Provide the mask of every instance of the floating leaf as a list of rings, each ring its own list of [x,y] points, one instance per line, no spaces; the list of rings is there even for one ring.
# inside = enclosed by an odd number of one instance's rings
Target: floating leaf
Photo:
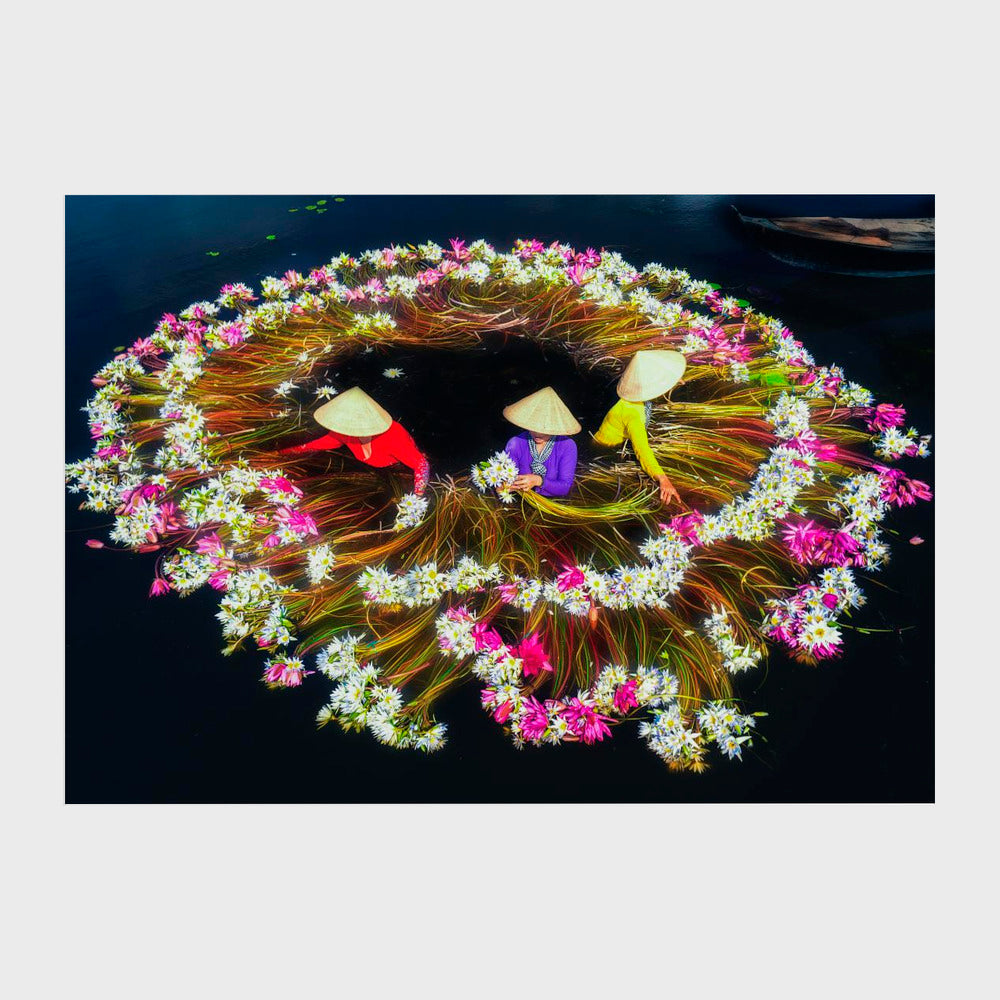
[[[113,348],[113,351],[117,353],[125,350],[125,346],[121,345]]]
[[[325,209],[317,209],[316,215],[322,214],[327,210]]]
[[[271,240],[275,240],[277,235],[271,234],[265,236],[265,239],[270,241]]]
[[[318,200],[317,200],[316,204],[321,206],[326,204],[328,200],[324,199],[320,199]]]
[[[315,205],[307,205],[305,210],[314,210],[318,207]]]
[[[214,257],[221,255],[219,251],[206,251],[206,255],[207,255]]]
[[[745,299],[738,299],[736,300],[738,307],[745,308],[749,306],[749,301]]]
[[[333,200],[336,202],[342,202],[346,200],[342,197],[337,197]]]
[[[287,210],[289,211],[287,212],[292,213],[296,212],[300,209],[296,208],[291,208]]]
[[[712,289],[717,290],[721,289],[721,285],[717,283],[711,282],[712,283],[708,283]]]

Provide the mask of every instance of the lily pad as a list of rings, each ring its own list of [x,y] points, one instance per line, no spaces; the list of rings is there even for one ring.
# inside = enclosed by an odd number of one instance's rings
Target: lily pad
[[[217,251],[206,251],[206,255],[214,257],[219,256],[221,252]]]
[[[346,198],[341,197],[337,197],[333,199],[336,202],[344,202]]]
[[[323,214],[326,210],[321,208],[322,209],[317,209],[317,210],[316,214],[319,215],[319,214]]]
[[[276,235],[272,234],[270,234],[265,236],[266,241],[267,240],[272,241],[276,239]]]
[[[324,205],[328,202],[327,201],[326,199],[321,199],[317,200],[316,204],[320,206]]]
[[[287,210],[289,211],[287,212],[292,213],[296,212],[300,209],[296,208],[291,208]]]
[[[305,210],[316,210],[317,206],[315,205],[307,205]]]

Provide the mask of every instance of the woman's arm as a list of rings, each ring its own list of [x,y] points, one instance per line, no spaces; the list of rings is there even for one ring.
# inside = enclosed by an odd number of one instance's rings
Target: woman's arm
[[[570,491],[574,481],[577,462],[577,446],[572,439],[567,438],[559,444],[545,475],[542,485],[538,488],[538,492],[550,496],[566,496]]]
[[[306,443],[279,450],[279,454],[292,454],[310,451],[334,449],[339,448],[343,443],[341,439],[332,433],[329,433]]]
[[[648,437],[644,421],[640,414],[636,414],[628,420],[626,426],[633,449],[642,468],[650,477],[659,478],[665,474],[648,443]]]
[[[422,495],[425,490],[429,476],[429,463],[425,455],[419,451],[409,433],[399,425],[392,443],[392,454],[395,459],[411,468],[414,472],[414,492],[418,495]]]

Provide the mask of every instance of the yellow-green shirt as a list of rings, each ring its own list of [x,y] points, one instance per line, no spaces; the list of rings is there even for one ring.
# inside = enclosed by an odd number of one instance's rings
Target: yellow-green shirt
[[[622,443],[627,435],[631,443],[636,456],[643,470],[653,478],[664,474],[649,445],[645,422],[645,403],[620,399],[607,414],[594,437],[595,442],[604,446],[616,446]]]

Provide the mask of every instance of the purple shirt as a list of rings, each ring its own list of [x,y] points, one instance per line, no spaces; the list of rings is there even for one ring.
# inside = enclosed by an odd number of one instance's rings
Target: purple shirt
[[[571,437],[555,437],[552,451],[544,464],[546,469],[542,484],[534,489],[542,496],[564,496],[569,493],[573,483],[577,461],[577,446]],[[508,440],[505,450],[517,464],[519,474],[523,475],[532,474],[529,432],[526,431]]]

